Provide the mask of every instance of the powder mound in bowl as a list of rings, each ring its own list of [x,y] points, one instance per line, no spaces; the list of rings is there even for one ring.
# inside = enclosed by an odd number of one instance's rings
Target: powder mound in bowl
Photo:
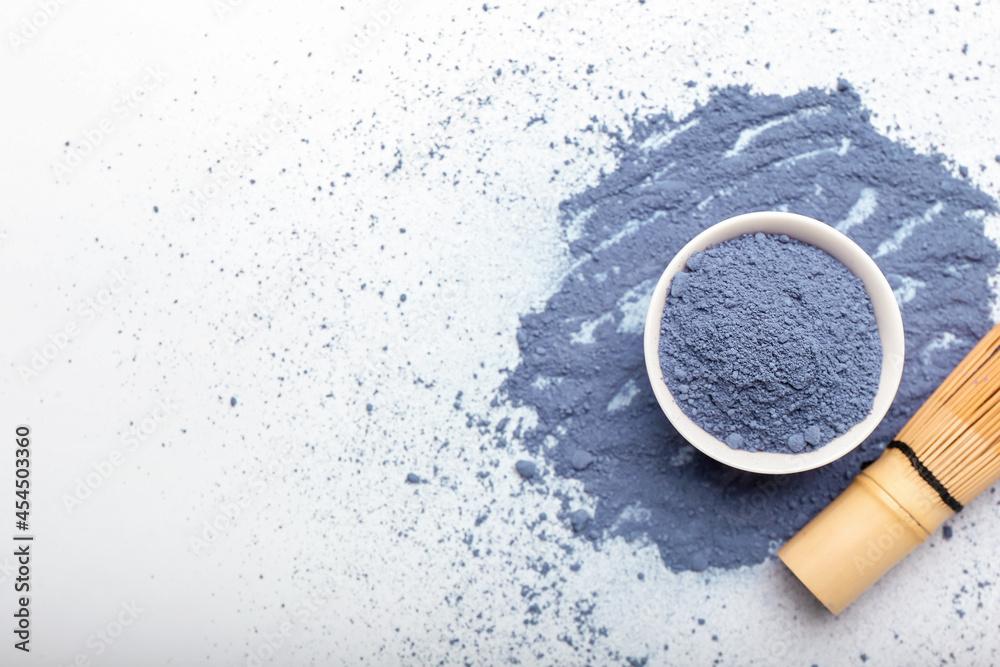
[[[788,237],[758,233],[729,240],[690,256],[685,269],[674,276],[662,315],[659,354],[665,382],[684,413],[705,430],[734,449],[797,454],[817,449],[869,415],[878,387],[883,353],[872,306],[861,280],[824,250]]]

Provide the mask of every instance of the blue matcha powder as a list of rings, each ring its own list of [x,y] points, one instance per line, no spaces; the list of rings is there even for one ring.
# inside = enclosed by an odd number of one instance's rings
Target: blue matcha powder
[[[546,481],[567,477],[584,486],[589,516],[584,524],[573,494],[561,497],[560,519],[583,540],[621,539],[657,546],[665,566],[676,572],[759,564],[843,491],[866,462],[877,458],[891,439],[976,342],[992,328],[993,276],[1000,260],[996,245],[984,235],[984,220],[1000,211],[996,201],[950,168],[947,156],[922,154],[883,135],[851,86],[842,80],[829,90],[808,89],[787,97],[756,94],[746,87],[721,87],[683,118],[665,113],[631,118],[621,132],[594,124],[579,133],[611,132],[617,166],[560,205],[571,267],[542,307],[523,314],[517,337],[519,360],[506,376],[496,398],[499,421],[487,425],[469,418],[467,426],[492,434],[498,447],[522,448],[553,474]],[[786,476],[756,475],[722,465],[689,446],[661,412],[647,379],[641,341],[648,299],[668,259],[707,226],[736,214],[785,208],[823,220],[851,238],[875,260],[893,288],[903,316],[907,356],[898,394],[886,417],[869,438],[850,454],[822,468]],[[535,414],[529,422],[512,417],[509,407],[528,407]]]
[[[878,387],[881,362],[881,347],[872,306],[861,280],[825,251],[787,236],[758,233],[732,239],[690,256],[685,269],[674,276],[661,322],[660,357],[666,383],[683,411],[694,421],[735,450],[798,453],[817,449],[867,416]]]

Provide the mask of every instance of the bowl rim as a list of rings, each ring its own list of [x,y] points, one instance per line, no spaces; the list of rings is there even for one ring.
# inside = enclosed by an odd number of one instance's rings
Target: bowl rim
[[[653,292],[647,312],[644,333],[644,351],[647,373],[658,403],[669,420],[686,441],[710,457],[732,467],[749,472],[769,474],[788,474],[815,469],[845,456],[863,442],[880,423],[891,406],[901,380],[905,351],[905,343],[901,313],[891,287],[874,260],[852,240],[826,223],[800,214],[777,211],[761,211],[738,215],[712,225],[694,237],[675,255],[661,275]],[[659,356],[660,325],[672,278],[683,269],[692,254],[736,237],[757,232],[783,234],[822,249],[846,266],[852,273],[861,279],[872,303],[882,347],[882,363],[878,388],[869,415],[817,450],[798,454],[744,451],[733,449],[700,427],[681,410],[664,381]]]

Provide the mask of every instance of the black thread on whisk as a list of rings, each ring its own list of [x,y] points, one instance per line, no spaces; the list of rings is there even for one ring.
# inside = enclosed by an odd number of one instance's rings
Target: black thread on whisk
[[[957,513],[963,509],[963,505],[958,500],[953,497],[947,489],[935,476],[920,460],[918,456],[910,446],[897,440],[893,440],[887,445],[887,449],[897,449],[908,458],[911,464],[925,482],[927,482],[938,494],[944,503]]]

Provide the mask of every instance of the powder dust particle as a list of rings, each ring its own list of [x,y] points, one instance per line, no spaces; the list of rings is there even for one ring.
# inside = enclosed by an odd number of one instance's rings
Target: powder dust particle
[[[586,469],[594,462],[595,458],[589,453],[583,450],[577,450],[570,455],[570,465],[576,470],[581,471]]]
[[[570,519],[573,530],[578,533],[584,530],[588,525],[591,519],[590,513],[583,509],[579,509],[570,514]]]
[[[521,477],[528,479],[535,477],[538,468],[534,462],[526,460],[518,460],[515,465],[516,470]]]
[[[760,233],[734,238],[690,256],[685,269],[674,276],[661,318],[660,358],[663,377],[679,406],[694,422],[736,450],[795,453],[817,449],[842,432],[842,427],[862,421],[870,411],[878,386],[881,362],[881,347],[872,305],[861,281],[826,251],[787,237]]]

